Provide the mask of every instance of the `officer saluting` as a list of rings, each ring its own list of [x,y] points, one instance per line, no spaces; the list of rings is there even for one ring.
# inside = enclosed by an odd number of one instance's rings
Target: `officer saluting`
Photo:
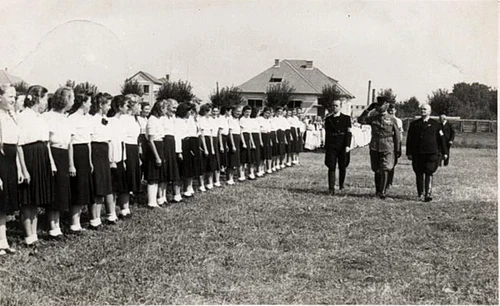
[[[325,164],[328,168],[328,175],[329,191],[331,195],[335,195],[335,176],[336,166],[338,163],[339,169],[339,191],[344,188],[344,184],[349,151],[352,136],[350,131],[351,127],[351,120],[350,116],[341,113],[341,101],[329,101],[326,106],[329,113],[325,118],[325,147],[326,151],[325,156]]]
[[[362,124],[367,124],[371,125],[371,130],[370,153],[371,167],[375,174],[376,195],[382,199],[386,198],[386,189],[389,172],[394,168],[395,158],[401,156],[400,145],[400,131],[394,118],[387,113],[388,105],[386,97],[377,97],[377,103],[372,103],[358,118],[358,122]]]
[[[424,201],[428,202],[432,200],[432,183],[433,173],[437,170],[439,162],[439,154],[443,154],[445,161],[447,157],[447,150],[440,123],[430,118],[431,108],[430,104],[424,103],[420,107],[422,117],[410,123],[408,131],[406,148],[408,159],[412,160],[412,166],[416,176],[417,191],[419,200],[422,200],[423,191],[425,191]]]

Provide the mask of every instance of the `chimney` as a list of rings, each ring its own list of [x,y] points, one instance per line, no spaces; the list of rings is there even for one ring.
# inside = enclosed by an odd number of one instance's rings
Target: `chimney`
[[[275,59],[275,62],[274,67],[280,67],[280,60],[279,59]]]
[[[5,67],[5,71],[8,71],[8,69],[9,68]]]
[[[312,69],[313,67],[313,61],[306,60],[306,69]]]
[[[167,73],[165,78],[168,83],[169,80],[169,73],[168,75]]]

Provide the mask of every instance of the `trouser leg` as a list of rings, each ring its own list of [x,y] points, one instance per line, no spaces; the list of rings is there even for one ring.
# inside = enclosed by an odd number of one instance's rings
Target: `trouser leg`
[[[346,175],[347,160],[348,156],[347,154],[343,152],[343,153],[340,154],[338,158],[339,174],[339,188],[340,190],[344,188],[344,183]]]
[[[377,196],[381,191],[380,184],[380,172],[378,171],[377,170],[374,174],[375,184]]]
[[[387,171],[381,170],[379,175],[380,177],[379,185],[381,196],[385,197],[386,190],[388,179],[389,172]]]
[[[424,188],[424,174],[419,172],[417,172],[416,175],[416,182],[418,195],[419,197],[423,194]]]
[[[426,200],[431,200],[432,198],[432,184],[433,176],[429,174],[425,174],[425,194]]]
[[[328,173],[328,179],[329,189],[330,193],[333,193],[335,189],[335,168],[329,168]]]

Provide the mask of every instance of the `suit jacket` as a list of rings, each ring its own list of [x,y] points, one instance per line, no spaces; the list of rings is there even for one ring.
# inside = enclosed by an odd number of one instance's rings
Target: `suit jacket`
[[[367,124],[371,125],[371,133],[370,150],[381,152],[397,152],[400,150],[401,134],[396,121],[394,117],[386,113],[384,114],[378,114],[377,112],[369,113],[365,111],[357,120],[362,124]]]
[[[426,154],[431,154],[436,153],[447,154],[447,148],[445,144],[444,134],[441,128],[441,124],[437,121],[429,118],[427,122],[424,122],[422,118],[420,118],[410,123],[408,131],[406,149],[407,147],[407,155]]]
[[[450,140],[451,141],[453,142],[455,137],[455,132],[452,126],[449,121],[445,121],[447,122],[443,125],[442,124],[442,128],[444,135],[445,141],[447,144]]]
[[[350,146],[352,136],[350,131],[351,125],[351,117],[347,115],[341,113],[339,116],[335,117],[329,114],[325,119],[325,149],[329,150],[330,149],[343,149]]]

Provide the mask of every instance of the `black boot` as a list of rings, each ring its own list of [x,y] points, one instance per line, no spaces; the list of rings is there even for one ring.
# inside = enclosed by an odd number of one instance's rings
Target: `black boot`
[[[330,195],[334,195],[335,193],[335,170],[330,170],[329,168],[328,172],[328,176],[329,192]]]
[[[416,173],[416,181],[418,196],[419,200],[422,196],[424,191],[424,177],[423,173]]]
[[[380,181],[380,174],[379,172],[375,172],[374,176],[375,178],[376,195],[376,196],[380,196],[381,192],[380,183],[381,179]]]
[[[380,174],[380,196],[378,196],[382,199],[385,199],[386,197],[386,189],[388,180],[389,172],[387,171],[381,171]]]
[[[387,172],[387,184],[384,186],[386,186],[386,190],[390,189],[391,185],[392,187],[394,174],[394,169],[393,169]]]
[[[425,177],[425,197],[424,201],[427,202],[433,201],[432,200],[432,182],[433,176],[431,175],[426,174]]]

